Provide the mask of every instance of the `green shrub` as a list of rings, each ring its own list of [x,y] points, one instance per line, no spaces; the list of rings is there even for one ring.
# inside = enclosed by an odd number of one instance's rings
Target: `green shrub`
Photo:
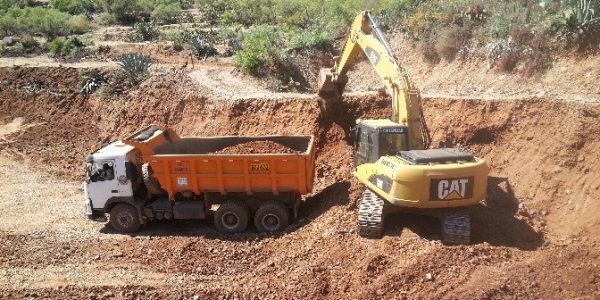
[[[55,9],[48,9],[40,7],[28,7],[23,9],[13,8],[9,9],[0,14],[0,31],[5,35],[12,35],[27,34],[32,35],[41,34],[46,36],[50,39],[56,36],[67,35],[73,33],[79,33],[90,30],[90,26],[78,16],[72,18],[69,14],[60,11]]]
[[[260,69],[274,63],[282,57],[282,53],[279,49],[280,45],[277,34],[273,27],[263,25],[252,29],[245,33],[242,42],[241,48],[234,56],[234,64],[241,69],[244,73],[256,75],[259,73]]]
[[[67,39],[60,37],[52,40],[48,45],[48,49],[50,53],[54,56],[65,57],[72,58],[77,56],[86,45],[77,37],[71,37]]]
[[[230,12],[231,4],[229,0],[196,0],[196,3],[201,11],[203,12],[203,21],[207,23],[208,25],[213,26],[221,23],[222,19],[226,17],[224,16],[225,12]]]
[[[328,29],[323,26],[315,26],[305,31],[299,30],[291,32],[288,37],[290,47],[294,49],[303,48],[315,48],[324,49],[331,45],[331,40],[335,37],[334,35],[335,33]]]
[[[25,36],[25,37],[21,39],[20,43],[23,45],[24,49],[28,52],[32,52],[38,48],[40,47],[40,43],[35,39],[31,36]]]
[[[502,39],[507,37],[511,31],[514,21],[504,15],[499,15],[493,15],[490,21],[489,28],[490,28],[489,32],[491,36]]]
[[[411,34],[416,37],[425,36],[429,35],[430,31],[435,29],[437,24],[443,24],[447,23],[447,19],[448,15],[438,11],[425,8],[420,8],[414,13],[408,16],[405,22],[406,26]]]
[[[99,23],[105,25],[109,25],[118,23],[118,22],[115,15],[107,12],[104,12],[99,15],[98,19],[97,19]]]
[[[220,27],[216,38],[220,41],[224,41],[227,47],[222,55],[228,57],[233,55],[241,49],[241,44],[242,36],[239,30],[234,29],[236,28],[224,27]]]
[[[196,36],[190,40],[190,44],[192,49],[192,51],[197,58],[201,59],[205,59],[210,56],[213,56],[217,54],[217,52],[216,48],[200,36]]]
[[[118,63],[126,77],[130,79],[136,80],[148,74],[150,68],[152,64],[151,59],[147,57],[140,53],[126,53],[121,56]]]
[[[89,20],[88,19],[85,15],[76,15],[71,18],[68,22],[68,26],[70,30],[70,33],[75,34],[82,34],[90,31],[93,27]]]
[[[151,41],[156,40],[160,37],[160,32],[157,25],[155,23],[151,22],[140,22],[142,23],[137,23],[135,27],[137,39],[141,40],[142,41]]]
[[[31,7],[36,5],[36,1],[34,0],[0,0],[0,10],[5,10],[11,8],[18,8]]]
[[[96,1],[92,0],[49,0],[50,7],[57,9],[63,12],[66,12],[70,14],[75,15],[84,14],[89,16],[99,11],[101,7]]]
[[[180,42],[184,42],[188,39],[189,31],[185,29],[181,28],[166,28],[168,29],[164,29],[160,30],[159,36],[159,40],[166,41]]]
[[[62,53],[62,49],[63,49],[65,43],[65,39],[63,38],[54,38],[48,45],[48,51],[54,56],[56,56]]]
[[[19,55],[32,53],[39,49],[40,49],[40,45],[38,41],[32,37],[30,36],[26,36],[10,48],[10,51],[14,54],[19,54]],[[8,51],[9,49],[5,49],[3,50]]]
[[[112,16],[103,18],[106,21],[114,21],[121,24],[131,24],[137,21],[137,20],[144,12],[143,8],[138,0],[104,0],[103,7],[106,12]]]
[[[177,23],[182,15],[182,9],[178,3],[172,3],[168,4],[161,4],[157,6],[152,13],[152,17],[154,21],[160,24],[170,24]]]
[[[417,5],[419,1],[417,0],[380,0],[379,5],[373,8],[372,12],[377,15],[378,22],[383,26],[393,23],[398,23],[402,21],[408,15],[409,11]]]

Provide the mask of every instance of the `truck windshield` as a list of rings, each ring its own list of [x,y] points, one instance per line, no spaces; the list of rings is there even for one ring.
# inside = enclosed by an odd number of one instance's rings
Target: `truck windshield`
[[[86,177],[93,182],[102,181],[108,181],[114,179],[114,165],[113,161],[95,161],[87,164],[86,171]]]
[[[406,137],[404,133],[388,133],[380,132],[379,137],[379,156],[391,155],[395,155],[402,150],[406,150]]]

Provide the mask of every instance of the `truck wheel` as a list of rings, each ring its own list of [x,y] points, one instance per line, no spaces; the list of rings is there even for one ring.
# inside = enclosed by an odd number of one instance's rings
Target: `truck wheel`
[[[154,176],[152,168],[149,163],[146,163],[142,165],[142,173],[143,181],[148,191],[152,194],[163,194],[164,192],[159,183]]]
[[[215,213],[214,218],[214,222],[216,227],[218,231],[225,233],[239,233],[244,231],[247,227],[250,216],[250,213],[248,208],[243,202],[239,201],[228,201],[221,204]]]
[[[275,201],[270,201],[261,205],[256,212],[254,219],[255,225],[259,232],[279,232],[284,230],[288,226],[289,222],[289,211],[287,207],[283,204],[279,202]]]
[[[126,233],[132,233],[138,231],[141,225],[138,212],[136,208],[130,205],[126,204],[117,204],[110,212],[109,224],[110,224],[112,228],[119,232]]]

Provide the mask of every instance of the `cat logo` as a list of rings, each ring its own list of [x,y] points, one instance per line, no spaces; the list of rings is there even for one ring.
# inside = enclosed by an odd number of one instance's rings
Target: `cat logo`
[[[268,172],[270,171],[270,167],[269,163],[250,163],[250,172],[255,173],[259,173]]]
[[[380,58],[379,54],[372,48],[367,46],[365,50],[365,53],[373,65],[377,65],[378,62]]]
[[[431,182],[430,191],[430,195],[432,200],[458,200],[462,199],[471,198],[473,193],[473,177],[468,177],[466,178],[433,179]]]

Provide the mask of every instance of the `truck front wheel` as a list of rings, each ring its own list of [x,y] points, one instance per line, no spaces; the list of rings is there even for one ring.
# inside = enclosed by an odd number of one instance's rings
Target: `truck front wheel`
[[[216,227],[218,231],[225,233],[237,233],[245,231],[250,217],[250,213],[248,208],[243,202],[239,201],[228,201],[221,204],[215,213],[214,218],[214,222]]]
[[[119,232],[128,233],[132,233],[138,231],[141,225],[138,212],[136,208],[130,205],[121,203],[116,205],[110,212],[109,224],[110,224],[112,228]]]
[[[279,202],[275,201],[270,201],[264,203],[260,206],[256,212],[254,219],[255,225],[259,232],[279,232],[284,230],[288,226],[289,222],[289,211],[287,207],[283,204]]]

